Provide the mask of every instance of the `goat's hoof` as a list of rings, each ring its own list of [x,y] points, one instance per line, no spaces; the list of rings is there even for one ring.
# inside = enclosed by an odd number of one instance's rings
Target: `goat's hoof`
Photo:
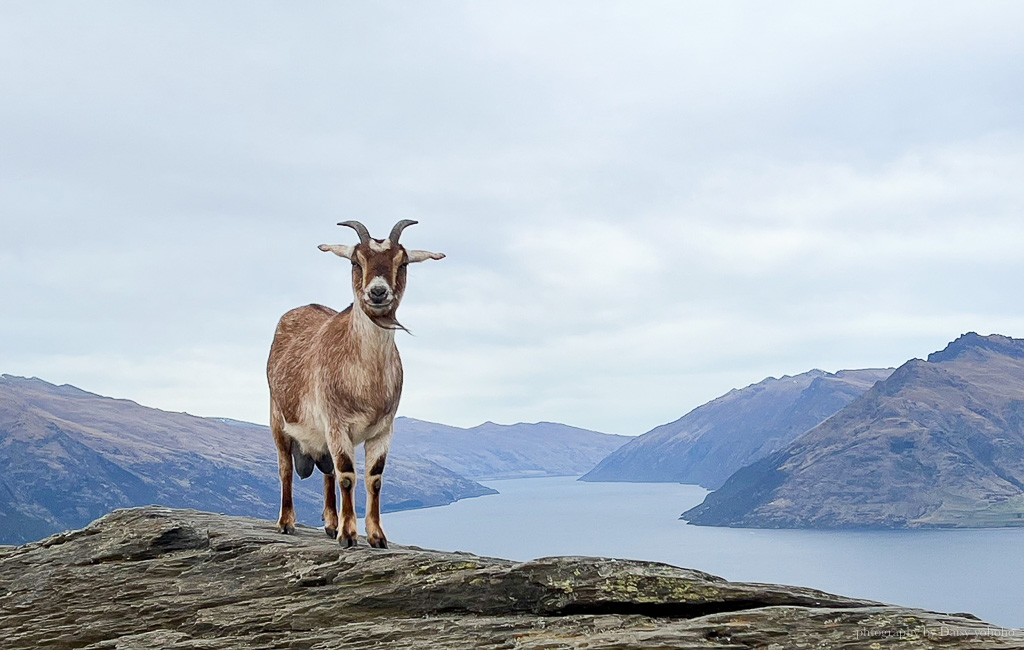
[[[388,545],[386,537],[382,533],[381,535],[371,536],[368,540],[370,546],[374,548],[387,549]]]
[[[357,546],[357,539],[355,536],[351,537],[345,537],[343,536],[340,541],[340,542],[344,547],[349,548]]]
[[[325,527],[325,532],[327,537],[331,539],[337,539],[338,532],[336,528]]]
[[[279,523],[276,528],[277,532],[283,534],[295,534],[295,526],[291,524],[287,524]]]

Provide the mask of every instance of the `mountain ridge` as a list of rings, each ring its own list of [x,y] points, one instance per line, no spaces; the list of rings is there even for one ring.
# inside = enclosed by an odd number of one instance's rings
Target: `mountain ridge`
[[[814,369],[801,374],[767,378],[743,388],[735,389],[694,409],[675,421],[659,426],[627,443],[604,459],[580,479],[586,481],[675,482],[697,484],[709,489],[717,489],[738,469],[784,446],[829,417],[890,373],[892,369],[841,370],[834,373]]]
[[[882,528],[1024,526],[1024,340],[997,335],[981,336],[971,332],[960,337],[926,359],[912,359],[839,412],[786,447],[736,472],[720,489],[681,516],[693,524],[755,527]]]
[[[588,471],[605,457],[628,441],[630,437],[597,432],[554,422],[520,423],[508,426],[487,421],[468,429],[401,417],[396,419],[396,437],[400,435],[407,453],[413,453],[475,480],[553,476],[574,476]],[[518,441],[518,447],[507,444],[510,439]],[[437,445],[438,439],[445,443],[444,449]]]
[[[0,374],[0,543],[29,541],[65,528],[80,526],[114,508],[158,503],[178,507],[198,507],[227,513],[276,518],[280,500],[276,453],[268,427],[226,418],[207,418],[148,407],[128,399],[107,397],[67,384],[55,385],[38,378],[25,378]],[[558,441],[559,431],[548,430],[553,440],[518,439],[516,425],[496,425],[505,437],[400,417],[398,426],[415,425],[427,430],[406,440],[399,429],[388,462],[382,507],[387,511],[444,505],[463,498],[493,494],[497,492],[432,459],[454,466],[468,465],[479,456],[491,473],[502,477],[558,474],[566,471],[565,459],[557,455],[545,465],[546,450],[580,446],[585,448],[567,469],[572,473],[581,462],[589,468],[617,444],[619,437],[574,429],[594,444],[589,445]],[[300,522],[318,523],[322,509],[321,480],[313,478],[293,484]],[[455,443],[466,437],[478,438],[476,447],[463,448],[429,433],[438,426],[457,432]],[[362,489],[357,490],[357,511],[362,512],[364,494]]]

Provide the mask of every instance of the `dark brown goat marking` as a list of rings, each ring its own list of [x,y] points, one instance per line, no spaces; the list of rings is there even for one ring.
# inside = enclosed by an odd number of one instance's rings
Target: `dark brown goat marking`
[[[337,470],[338,472],[343,473],[352,473],[354,470],[354,465],[352,459],[348,455],[343,453],[341,456],[341,461],[340,465]]]
[[[403,247],[395,246],[379,251],[375,251],[368,245],[360,244],[356,248],[353,264],[353,283],[356,289],[360,290],[375,277],[380,276],[388,280],[389,284],[399,300],[403,296],[406,284],[406,264],[407,254]]]
[[[334,475],[324,475],[325,514],[332,513],[336,525],[337,513],[337,503],[336,484]]]
[[[386,459],[386,455],[382,455],[375,463],[368,473],[371,475],[381,475],[384,470]]]

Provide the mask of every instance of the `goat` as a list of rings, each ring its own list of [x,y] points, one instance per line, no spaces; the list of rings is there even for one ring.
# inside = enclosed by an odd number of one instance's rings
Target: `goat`
[[[349,547],[357,544],[356,519],[353,495],[356,483],[355,447],[364,444],[367,500],[365,523],[367,539],[372,547],[387,548],[387,540],[380,523],[380,498],[383,471],[393,432],[393,423],[402,391],[403,375],[401,360],[394,339],[395,329],[403,329],[394,316],[405,291],[407,264],[445,258],[444,254],[405,249],[398,241],[403,230],[417,221],[399,220],[386,240],[372,239],[364,225],[354,220],[337,224],[355,229],[361,241],[356,245],[322,245],[318,248],[352,261],[353,304],[340,313],[317,303],[289,310],[278,322],[266,368],[271,398],[270,426],[277,446],[281,487],[281,508],[276,530],[287,535],[295,532],[295,515],[292,497],[293,470],[306,479],[317,466],[324,475],[324,518],[326,535]],[[340,534],[337,508],[336,475],[343,501]]]

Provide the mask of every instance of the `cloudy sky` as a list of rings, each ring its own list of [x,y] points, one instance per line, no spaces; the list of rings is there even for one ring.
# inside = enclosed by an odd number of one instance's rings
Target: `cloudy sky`
[[[378,238],[404,217],[421,221],[402,236],[405,245],[446,252],[448,259],[414,266],[399,317],[416,335],[398,335],[408,377],[400,414],[457,425],[549,420],[616,433],[639,434],[735,387],[805,370],[892,366],[936,350],[966,330],[1024,337],[1024,37],[1024,2],[864,2],[835,3],[515,2],[256,3],[2,2],[0,18],[0,372],[44,378],[170,410],[267,422],[265,360],[276,321],[287,309],[315,301],[341,308],[351,302],[347,263],[315,246],[355,240],[337,221],[361,219]]]

